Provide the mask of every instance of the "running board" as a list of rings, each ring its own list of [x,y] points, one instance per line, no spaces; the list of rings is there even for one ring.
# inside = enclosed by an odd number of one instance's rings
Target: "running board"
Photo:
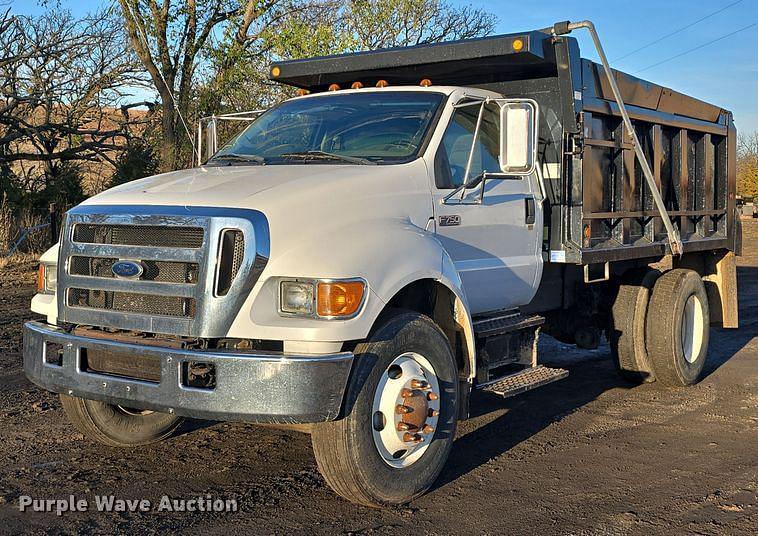
[[[480,319],[474,319],[474,332],[477,337],[486,338],[490,337],[537,327],[541,326],[545,321],[544,317],[538,315],[528,316],[518,312],[514,312],[500,316],[488,317]]]
[[[558,368],[550,368],[542,365],[538,365],[479,386],[478,389],[495,394],[499,395],[505,398],[517,395],[544,385],[566,378],[569,373],[567,370]]]

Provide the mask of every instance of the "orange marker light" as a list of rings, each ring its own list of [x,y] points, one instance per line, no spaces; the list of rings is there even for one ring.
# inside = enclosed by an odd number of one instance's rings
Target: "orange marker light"
[[[271,73],[272,77],[276,77],[280,76],[281,72],[281,71],[280,67],[276,66],[275,66],[271,69]]]
[[[429,79],[424,79],[420,82],[420,86],[425,87],[429,87],[432,85],[432,81]]]
[[[37,292],[42,294],[45,290],[46,268],[44,264],[40,264],[38,269],[37,278]]]
[[[328,89],[330,91],[337,91],[341,89],[339,85],[335,83],[336,84],[331,84]]]
[[[385,80],[380,80],[376,83],[376,87],[379,88],[383,88],[388,86],[389,85],[387,81]]]
[[[523,40],[519,39],[515,39],[512,43],[512,47],[514,51],[518,52],[522,50],[524,48],[524,44]]]
[[[311,92],[306,89],[298,89],[297,94],[299,96],[304,96],[309,94]]]
[[[317,292],[317,312],[319,316],[326,317],[334,316],[339,317],[344,317],[351,316],[356,313],[362,304],[365,287],[365,284],[361,281],[323,282],[318,283]]]
[[[360,89],[364,87],[363,83],[359,81],[357,81],[352,84],[351,89]]]

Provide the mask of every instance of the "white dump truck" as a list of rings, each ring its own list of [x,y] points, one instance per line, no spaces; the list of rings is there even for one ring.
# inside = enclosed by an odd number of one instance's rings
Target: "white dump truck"
[[[69,418],[88,437],[111,446],[137,446],[168,438],[184,418],[245,421],[299,427],[310,432],[318,466],[332,489],[349,500],[372,506],[406,503],[429,489],[442,470],[475,389],[508,397],[565,377],[568,371],[541,365],[536,342],[541,330],[563,341],[593,348],[605,334],[620,373],[629,380],[681,387],[697,382],[707,357],[709,326],[737,327],[735,255],[740,243],[735,203],[735,130],[730,112],[674,91],[609,69],[599,42],[600,64],[581,58],[572,30],[595,30],[586,22],[497,37],[278,63],[271,67],[271,80],[299,88],[300,95],[265,111],[218,151],[202,130],[204,153],[197,167],[138,180],[96,195],[67,213],[59,244],[43,256],[33,310],[47,317],[24,326],[24,368],[30,380],[59,395]]]

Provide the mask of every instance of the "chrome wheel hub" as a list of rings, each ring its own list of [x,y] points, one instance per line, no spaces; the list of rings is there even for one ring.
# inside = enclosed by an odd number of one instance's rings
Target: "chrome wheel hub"
[[[398,468],[407,467],[419,459],[429,446],[433,438],[439,416],[440,406],[438,379],[430,362],[418,353],[406,352],[395,358],[382,374],[374,396],[372,416],[372,427],[374,442],[382,458],[388,465]]]

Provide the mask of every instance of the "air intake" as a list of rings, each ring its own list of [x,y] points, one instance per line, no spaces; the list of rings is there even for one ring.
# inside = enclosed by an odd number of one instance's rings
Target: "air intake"
[[[227,229],[222,232],[220,242],[215,291],[215,296],[225,296],[229,291],[234,280],[238,273],[244,258],[244,236],[242,231],[234,229]]]

